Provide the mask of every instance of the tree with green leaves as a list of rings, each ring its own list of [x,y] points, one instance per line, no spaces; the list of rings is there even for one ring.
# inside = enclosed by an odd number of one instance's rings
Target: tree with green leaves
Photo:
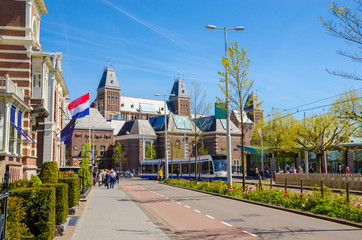
[[[192,87],[190,91],[191,103],[191,118],[192,118],[194,122],[193,131],[194,143],[195,163],[195,180],[199,179],[198,178],[198,174],[197,159],[199,155],[199,141],[201,137],[201,132],[198,128],[199,124],[203,124],[199,117],[209,114],[212,106],[212,104],[206,102],[206,91],[202,92],[200,83],[196,80],[191,82]]]
[[[340,38],[347,41],[351,46],[357,46],[357,49],[355,53],[352,53],[342,50],[337,51],[337,54],[350,58],[353,62],[362,63],[362,56],[361,52],[362,44],[362,20],[360,15],[362,11],[362,0],[355,0],[356,8],[352,9],[348,6],[341,6],[334,2],[334,3],[329,4],[329,10],[331,14],[334,18],[334,20],[326,20],[325,18],[321,17],[318,19],[322,22],[323,26],[327,31],[327,33],[335,37]],[[331,71],[327,69],[327,72],[334,75],[342,77],[347,79],[358,80],[362,80],[362,76],[361,76],[356,73],[349,73],[342,71]]]
[[[322,174],[322,157],[325,151],[338,146],[338,144],[348,141],[350,137],[351,131],[351,127],[347,121],[341,121],[334,115],[329,112],[323,115],[318,115],[307,118],[302,119],[296,126],[296,135],[295,142],[299,145],[302,150],[313,152],[317,155],[317,172]]]
[[[148,159],[154,159],[158,156],[157,155],[155,147],[152,142],[147,142],[146,147],[145,158]]]
[[[352,136],[356,138],[362,138],[362,90],[353,88],[345,91],[335,99],[331,107],[330,106],[330,111],[341,121],[346,121],[350,124],[353,129]]]
[[[114,152],[112,156],[112,158],[117,167],[121,167],[123,162],[127,160],[127,159],[124,146],[119,142],[117,142],[115,148],[114,147]]]
[[[273,111],[268,118],[263,121],[260,121],[256,126],[252,134],[252,145],[261,146],[261,142],[265,146],[269,147],[271,151],[276,154],[276,164],[278,170],[280,167],[280,154],[283,152],[288,152],[299,151],[295,147],[295,142],[296,136],[295,127],[297,122],[294,116],[288,113],[281,113],[277,111]]]
[[[92,187],[92,176],[90,166],[90,156],[91,152],[90,149],[90,145],[88,141],[86,138],[85,143],[82,147],[82,151],[81,154],[82,156],[81,167],[78,172],[79,176],[82,180],[82,190],[83,194],[89,187]]]
[[[219,87],[222,91],[226,99],[228,98],[230,104],[233,108],[238,110],[240,115],[240,123],[241,137],[240,141],[242,146],[241,157],[243,172],[243,189],[245,189],[245,179],[246,175],[245,160],[245,149],[244,144],[245,140],[246,128],[244,125],[243,116],[243,110],[245,105],[247,105],[247,101],[252,101],[252,99],[247,100],[248,98],[248,94],[253,85],[254,80],[250,79],[248,75],[250,71],[249,68],[252,61],[247,57],[247,53],[244,47],[239,48],[238,42],[232,42],[227,52],[227,56],[222,58],[222,64],[225,68],[225,72],[219,72],[221,79],[219,85]],[[225,99],[217,98],[217,104],[226,110],[226,103]],[[225,87],[228,83],[228,89]]]

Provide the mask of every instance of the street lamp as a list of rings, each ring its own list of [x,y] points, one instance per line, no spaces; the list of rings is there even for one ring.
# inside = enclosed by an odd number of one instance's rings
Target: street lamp
[[[166,109],[166,96],[172,97],[176,95],[174,94],[154,94],[154,96],[163,96],[164,98],[164,116],[165,134],[165,178],[169,178],[168,163],[168,155],[167,132],[167,126]]]
[[[227,69],[225,66],[225,72],[226,102],[226,113],[227,117],[226,121],[227,135],[227,170],[228,186],[228,190],[231,191],[232,189],[232,177],[231,156],[231,142],[230,129],[229,98],[228,80],[227,77]],[[244,27],[240,26],[239,26],[232,28],[221,27],[217,27],[213,25],[207,25],[206,28],[211,30],[216,29],[223,29],[224,31],[225,51],[225,59],[227,56],[227,30],[232,30],[241,31],[245,29]],[[244,161],[244,159],[241,160]]]

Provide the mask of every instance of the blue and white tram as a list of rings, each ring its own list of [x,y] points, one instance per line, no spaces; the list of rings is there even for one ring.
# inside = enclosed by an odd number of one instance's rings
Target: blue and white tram
[[[210,181],[219,180],[227,181],[227,160],[226,155],[217,154],[215,155],[204,155],[197,158],[198,170],[199,179]],[[185,159],[168,159],[169,171],[169,177],[172,178],[195,179],[195,158],[189,158]],[[145,160],[141,161],[140,172],[140,177],[147,179],[157,179],[158,171],[162,167],[165,176],[165,159],[154,159],[152,160]],[[179,172],[179,175],[177,176],[176,172]]]

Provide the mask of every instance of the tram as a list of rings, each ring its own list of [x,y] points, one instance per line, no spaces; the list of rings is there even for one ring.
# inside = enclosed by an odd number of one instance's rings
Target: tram
[[[227,155],[216,154],[214,155],[205,155],[197,157],[198,179],[206,180],[209,181],[220,180],[227,181]],[[195,158],[177,159],[168,159],[169,173],[169,178],[195,179]],[[146,179],[157,179],[158,172],[161,166],[165,176],[165,159],[153,159],[151,160],[145,160],[141,161],[140,166],[140,177]],[[178,176],[177,176],[176,172],[179,172]]]

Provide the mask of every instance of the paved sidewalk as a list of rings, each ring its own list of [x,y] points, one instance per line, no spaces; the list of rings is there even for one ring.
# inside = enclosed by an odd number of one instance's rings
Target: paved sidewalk
[[[116,185],[114,189],[107,189],[104,187],[93,187],[92,194],[86,204],[84,212],[79,221],[72,237],[72,240],[80,240],[105,239],[109,240],[114,239],[130,239],[134,240],[155,239],[174,239],[176,238],[168,236],[167,231],[162,231],[163,225],[146,212],[142,210],[142,206],[128,197],[128,195]]]

